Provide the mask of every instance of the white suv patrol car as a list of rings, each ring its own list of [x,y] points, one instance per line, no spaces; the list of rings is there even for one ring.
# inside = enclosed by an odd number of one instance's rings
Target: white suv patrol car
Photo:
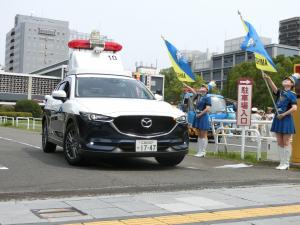
[[[131,77],[130,73],[126,72],[123,67],[118,52],[123,47],[114,42],[91,41],[81,40],[73,40],[68,44],[73,50],[69,62],[69,69],[68,74],[64,80],[58,84],[51,96],[46,96],[43,120],[42,144],[44,152],[50,153],[55,151],[57,145],[63,147],[65,157],[70,165],[79,165],[88,154],[94,154],[113,157],[120,156],[145,157],[154,157],[161,165],[175,166],[183,160],[188,150],[189,137],[186,117],[184,113],[163,101],[157,100],[153,94],[140,82]]]

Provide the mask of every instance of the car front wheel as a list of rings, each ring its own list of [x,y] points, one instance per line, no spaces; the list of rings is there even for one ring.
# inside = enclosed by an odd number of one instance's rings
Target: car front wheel
[[[79,148],[79,137],[78,132],[75,125],[73,123],[69,125],[68,126],[65,134],[63,148],[65,157],[67,161],[70,165],[81,165],[83,161],[83,157],[81,153],[80,155]]]
[[[42,148],[45,153],[52,153],[56,151],[56,144],[49,142],[48,135],[48,127],[46,121],[43,125],[42,130]]]

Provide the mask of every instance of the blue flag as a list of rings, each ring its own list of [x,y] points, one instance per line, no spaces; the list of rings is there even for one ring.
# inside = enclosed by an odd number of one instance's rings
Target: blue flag
[[[256,67],[261,70],[266,71],[273,72],[277,72],[275,65],[265,49],[263,44],[260,39],[253,26],[248,22],[242,19],[243,24],[245,29],[247,33],[247,35],[244,40],[244,41],[241,45],[241,49],[246,51],[253,52],[255,56],[255,59]]]
[[[195,75],[194,75],[190,66],[187,61],[182,55],[179,50],[176,49],[176,47],[166,40],[164,40],[167,48],[168,50],[168,54],[172,64],[174,70],[179,80],[183,82],[195,82]]]

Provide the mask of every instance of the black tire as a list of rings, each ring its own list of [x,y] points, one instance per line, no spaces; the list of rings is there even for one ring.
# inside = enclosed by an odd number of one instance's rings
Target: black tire
[[[79,148],[79,138],[78,131],[73,123],[72,123],[68,125],[64,136],[63,150],[64,152],[65,158],[70,165],[80,166],[83,162],[83,157],[81,153],[80,155]]]
[[[48,135],[48,127],[47,122],[45,122],[43,123],[42,132],[42,148],[45,153],[54,153],[56,150],[56,144],[55,144],[51,142],[49,142]]]
[[[185,157],[185,155],[181,155],[179,156],[168,156],[170,157],[166,156],[160,157],[155,157],[156,161],[161,165],[166,166],[168,166],[172,167],[177,165],[181,163]]]

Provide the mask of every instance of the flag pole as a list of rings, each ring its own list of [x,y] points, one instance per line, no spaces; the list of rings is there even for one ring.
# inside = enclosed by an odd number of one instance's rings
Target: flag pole
[[[267,74],[262,70],[261,71],[262,77],[265,82],[265,83],[267,87],[273,103],[274,107],[278,116],[279,112],[278,114],[278,109],[277,107],[272,93],[267,81],[266,80],[264,76],[265,75]],[[242,16],[241,12],[238,10],[238,15],[239,15],[241,20],[245,27],[246,27],[245,23]]]
[[[262,70],[261,71],[262,77],[265,82],[265,83],[267,87],[273,103],[274,107],[276,111],[277,115],[279,115],[277,106],[276,105],[273,95],[267,81],[264,76],[265,75],[267,74]]]

